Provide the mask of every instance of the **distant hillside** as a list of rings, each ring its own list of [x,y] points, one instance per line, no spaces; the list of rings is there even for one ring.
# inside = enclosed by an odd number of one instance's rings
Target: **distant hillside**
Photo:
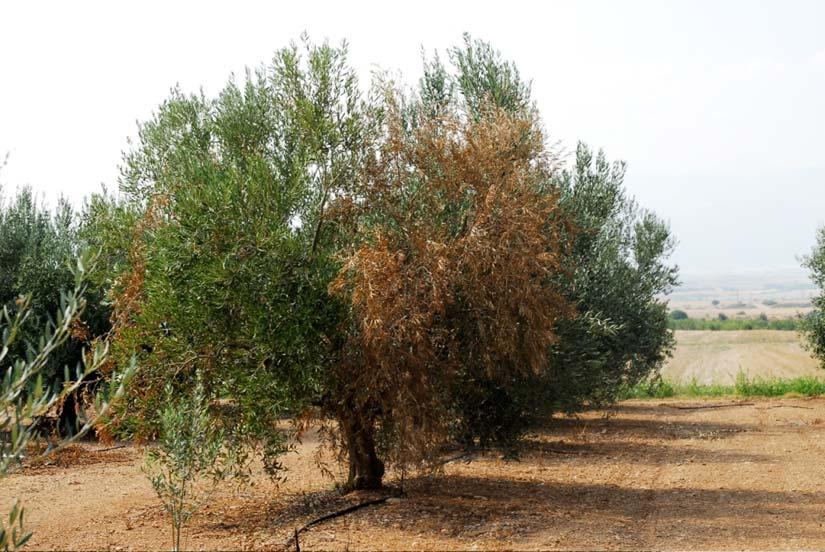
[[[712,318],[723,312],[726,316],[749,317],[764,313],[773,318],[782,318],[810,311],[810,301],[818,292],[809,279],[806,271],[800,267],[788,267],[786,268],[754,269],[713,273],[684,270],[681,274],[681,285],[668,297],[671,307],[685,310],[691,318]]]

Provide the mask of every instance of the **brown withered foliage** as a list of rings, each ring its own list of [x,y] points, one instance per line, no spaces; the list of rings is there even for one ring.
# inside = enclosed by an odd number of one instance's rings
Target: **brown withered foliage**
[[[168,199],[162,195],[156,195],[148,201],[145,212],[130,231],[132,236],[131,247],[127,252],[127,269],[115,279],[112,289],[112,312],[110,317],[111,327],[108,333],[97,338],[97,342],[106,342],[110,344],[114,352],[100,370],[107,377],[115,368],[117,360],[125,361],[139,350],[145,336],[136,322],[141,313],[146,297],[145,283],[146,269],[145,252],[146,244],[144,234],[153,230],[163,223],[162,209],[168,204]],[[112,427],[121,423],[134,401],[157,401],[164,382],[152,381],[154,375],[144,370],[138,370],[135,374],[125,399],[115,406],[108,416],[100,418],[95,430],[99,438],[104,442],[113,440]],[[133,414],[141,418],[145,415],[142,409],[135,408]],[[137,435],[139,439],[146,435]]]
[[[557,197],[543,188],[556,162],[534,120],[491,108],[477,120],[453,111],[436,115],[407,110],[397,94],[389,94],[385,135],[368,170],[357,202],[360,243],[353,247],[330,291],[349,299],[354,317],[336,379],[341,389],[338,415],[350,457],[351,478],[358,475],[352,459],[365,435],[390,436],[384,457],[400,465],[421,465],[444,439],[447,425],[446,391],[461,367],[472,363],[490,377],[505,376],[514,371],[540,371],[546,368],[548,345],[555,340],[554,325],[572,310],[550,281],[561,271],[562,217],[557,208]]]

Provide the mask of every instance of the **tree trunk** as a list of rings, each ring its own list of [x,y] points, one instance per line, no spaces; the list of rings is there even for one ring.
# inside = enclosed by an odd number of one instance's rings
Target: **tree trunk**
[[[77,391],[65,397],[60,408],[57,431],[58,435],[63,438],[71,438],[78,430],[79,423],[78,408],[79,406],[76,395]]]
[[[347,449],[349,466],[349,478],[346,486],[347,490],[355,490],[378,489],[382,487],[382,480],[385,470],[383,462],[378,458],[375,443],[375,425],[374,420],[370,418],[366,420],[358,413],[348,412],[339,417]]]

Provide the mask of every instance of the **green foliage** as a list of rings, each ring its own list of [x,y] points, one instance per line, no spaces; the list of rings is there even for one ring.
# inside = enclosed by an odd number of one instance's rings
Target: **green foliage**
[[[812,300],[813,310],[804,320],[802,327],[802,331],[807,341],[808,346],[814,357],[820,360],[821,365],[825,368],[825,225],[818,230],[815,246],[811,254],[804,259],[804,265],[810,272],[810,277],[819,290],[819,295]]]
[[[546,384],[552,389],[551,402],[566,411],[575,410],[585,404],[609,403],[614,400],[621,386],[635,383],[656,373],[673,350],[674,339],[667,327],[668,317],[667,305],[662,299],[677,283],[677,269],[667,261],[676,243],[667,225],[653,213],[640,208],[626,194],[624,188],[625,163],[608,163],[603,153],[595,155],[581,143],[577,150],[575,168],[563,172],[559,185],[562,205],[573,215],[578,231],[574,237],[569,263],[573,276],[568,283],[568,296],[577,306],[579,317],[570,323],[562,323],[551,363],[552,378]]]
[[[12,344],[8,358],[24,357],[32,346],[36,344],[45,325],[56,316],[60,308],[61,293],[74,285],[72,263],[84,245],[80,236],[82,226],[76,213],[67,201],[60,199],[54,212],[38,202],[30,189],[24,188],[8,199],[0,196],[0,304],[14,313],[17,308],[16,299],[23,294],[31,298],[29,314],[21,326],[19,339]],[[52,386],[62,384],[64,365],[75,366],[81,363],[84,349],[93,339],[109,331],[109,310],[102,300],[102,293],[86,273],[85,304],[83,316],[64,345],[50,355],[48,363],[42,373],[45,382]],[[76,401],[72,398],[55,406],[60,412],[58,432],[66,437],[78,429],[74,408]],[[8,362],[0,361],[0,375],[8,368]]]
[[[21,549],[28,541],[31,537],[32,533],[26,531],[24,525],[24,510],[16,498],[7,519],[4,523],[0,523],[0,551],[6,552]]]
[[[682,310],[676,309],[670,312],[670,319],[673,320],[685,320],[689,319],[689,318],[688,314],[684,311]]]
[[[122,416],[122,431],[150,435],[159,431],[159,413],[167,381],[180,393],[201,373],[205,395],[211,399],[232,398],[234,422],[251,446],[262,445],[270,460],[283,450],[284,432],[274,424],[281,417],[321,402],[328,386],[336,336],[344,312],[341,302],[329,296],[327,286],[340,267],[335,252],[345,230],[330,213],[336,199],[358,180],[367,144],[379,119],[361,98],[354,71],[346,64],[346,46],[314,45],[307,41],[278,51],[271,65],[249,73],[241,84],[232,79],[216,98],[184,94],[176,89],[151,120],[141,125],[137,143],[125,157],[121,182],[122,201],[101,197],[93,199],[89,226],[100,230],[110,273],[118,357],[140,355],[142,372]]]
[[[757,378],[751,379],[741,372],[737,376],[735,387],[735,394],[742,396],[760,396],[773,397],[793,394],[807,396],[816,396],[825,394],[825,381],[810,376],[791,379],[765,378]]]
[[[789,318],[783,319],[766,320],[761,318],[751,319],[746,319],[740,318],[732,319],[726,317],[724,320],[720,318],[715,320],[699,319],[671,319],[668,323],[669,328],[673,330],[700,330],[723,331],[750,330],[768,330],[791,331],[799,330],[803,323],[802,319]]]
[[[463,37],[464,45],[449,50],[449,58],[455,67],[454,86],[459,89],[469,112],[478,117],[488,102],[511,113],[524,113],[532,108],[531,87],[529,83],[523,81],[515,64],[504,59],[498,51],[494,49],[490,43],[476,39],[465,33]],[[433,81],[432,74],[425,73],[424,81],[425,85],[423,97],[428,100],[427,90]]]
[[[709,384],[699,384],[695,379],[686,384],[675,383],[659,378],[655,378],[642,381],[632,386],[623,386],[619,395],[620,400],[633,399],[684,397],[698,398],[709,397],[739,396],[744,397],[779,397],[789,395],[814,396],[825,395],[825,380],[808,376],[790,379],[770,378],[751,378],[741,371],[737,375],[735,385]]]
[[[21,328],[21,335],[14,345],[10,357],[24,357],[27,349],[36,340],[47,321],[56,315],[60,305],[61,291],[68,289],[74,284],[70,262],[76,251],[75,225],[71,206],[62,200],[55,213],[50,212],[37,202],[30,189],[24,188],[9,200],[0,199],[0,304],[13,311],[17,308],[14,301],[21,295],[29,295],[32,299],[31,309]],[[75,364],[80,360],[79,355],[83,345],[75,342],[54,353],[43,373],[48,383],[56,382],[62,374],[62,366],[68,363]],[[0,374],[9,367],[0,363]]]
[[[229,437],[210,414],[203,385],[199,380],[190,394],[175,393],[171,385],[166,388],[166,404],[160,412],[160,433],[157,447],[149,451],[143,469],[170,517],[173,531],[173,550],[180,551],[182,530],[194,514],[207,503],[219,482],[226,478],[236,465],[237,458],[226,444]]]
[[[53,356],[68,342],[73,327],[85,309],[86,273],[93,259],[86,255],[80,257],[73,272],[74,288],[61,294],[55,319],[47,322],[36,341],[29,345],[26,356],[12,356],[13,346],[24,334],[25,322],[34,311],[30,305],[30,297],[18,298],[14,314],[4,307],[0,321],[2,340],[0,347],[0,362],[6,361],[7,367],[0,382],[0,436],[4,437],[0,442],[0,479],[6,476],[11,467],[22,457],[35,432],[31,421],[47,413],[73,393],[93,374],[97,373],[107,360],[108,350],[103,344],[84,354],[73,376],[73,381],[67,381],[63,387],[46,387],[44,377],[51,365]],[[82,427],[72,436],[52,445],[51,453],[87,433],[100,418],[106,416],[113,400],[120,399],[134,369],[130,365],[124,372],[113,375],[111,387],[96,396],[93,409],[97,416],[82,420]],[[22,506],[16,501],[6,523],[0,524],[0,550],[16,549],[27,541],[30,535],[23,528],[24,514]],[[64,371],[68,376],[69,370],[67,366]]]

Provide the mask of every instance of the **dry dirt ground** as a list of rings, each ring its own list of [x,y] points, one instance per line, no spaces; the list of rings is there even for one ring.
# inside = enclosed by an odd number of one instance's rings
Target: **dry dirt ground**
[[[825,373],[809,353],[803,349],[800,335],[793,331],[759,330],[742,331],[675,331],[677,343],[674,355],[667,363],[662,372],[663,377],[672,381],[687,383],[694,379],[701,384],[719,384],[732,385],[739,370],[743,371],[750,377],[796,378],[802,376],[824,377]]]
[[[576,419],[562,418],[531,438],[520,461],[508,463],[495,454],[447,463],[442,476],[407,478],[404,497],[314,526],[301,535],[302,550],[518,549],[641,550],[825,549],[825,399],[782,399],[735,403],[727,401],[633,401],[622,403],[611,412],[591,412]],[[140,469],[141,449],[132,446],[100,453],[98,444],[73,449],[53,458],[51,464],[28,468],[0,484],[0,510],[4,512],[13,496],[24,498],[34,536],[30,546],[39,549],[169,549],[169,527],[162,509]],[[337,495],[330,480],[318,477],[310,456],[317,443],[308,438],[288,460],[289,479],[278,488],[258,473],[253,486],[237,490],[223,489],[185,532],[187,549],[282,549],[292,531],[310,519],[376,495]]]

